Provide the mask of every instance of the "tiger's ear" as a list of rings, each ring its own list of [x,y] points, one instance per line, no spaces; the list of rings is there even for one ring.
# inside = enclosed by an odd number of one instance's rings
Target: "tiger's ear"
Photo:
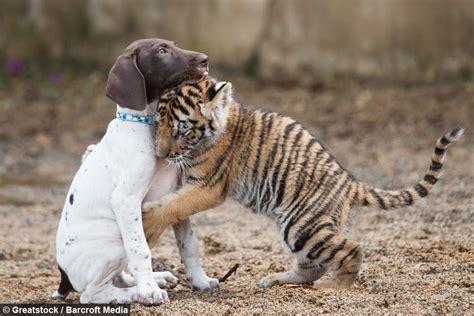
[[[232,99],[232,83],[223,81],[215,84],[208,92],[208,100],[205,106],[210,110],[221,108],[225,107],[226,102]]]

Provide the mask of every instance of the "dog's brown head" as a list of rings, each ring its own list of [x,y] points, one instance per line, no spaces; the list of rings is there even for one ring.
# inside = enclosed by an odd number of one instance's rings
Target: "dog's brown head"
[[[146,104],[156,100],[164,90],[184,82],[198,81],[208,75],[208,57],[201,53],[185,50],[178,47],[173,42],[161,39],[143,39],[134,42],[126,48],[123,54],[118,57],[109,74],[106,90],[106,95],[121,106],[136,110],[143,110]]]

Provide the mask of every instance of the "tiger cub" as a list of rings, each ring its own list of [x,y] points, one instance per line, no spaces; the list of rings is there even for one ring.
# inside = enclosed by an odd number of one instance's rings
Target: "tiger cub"
[[[411,205],[417,200],[426,196],[437,181],[448,146],[462,135],[463,129],[457,127],[437,141],[428,172],[418,184],[403,190],[386,190],[374,188],[355,179],[353,175],[341,166],[323,145],[295,120],[277,113],[254,110],[233,101],[231,84],[208,78],[196,84],[189,84],[169,90],[162,95],[157,110],[156,152],[158,157],[165,158],[180,169],[185,179],[182,188],[157,201],[144,204],[144,228],[148,240],[153,243],[157,240],[165,228],[194,214],[219,205],[230,196],[255,212],[268,215],[275,221],[285,242],[297,258],[297,265],[287,272],[273,274],[261,280],[260,285],[266,288],[275,284],[313,282],[321,277],[330,267],[334,271],[332,280],[326,282],[315,282],[316,287],[347,287],[353,283],[360,268],[362,253],[359,243],[344,236],[341,230],[354,208],[360,206],[372,206],[386,210]]]

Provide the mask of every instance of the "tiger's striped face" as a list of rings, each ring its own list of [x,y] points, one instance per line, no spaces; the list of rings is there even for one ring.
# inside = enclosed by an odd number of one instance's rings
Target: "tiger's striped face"
[[[231,98],[231,84],[227,82],[218,82],[214,79],[209,77],[195,84],[185,84],[165,91],[161,97],[157,110],[156,153],[158,157],[165,158],[169,161],[178,165],[192,158],[203,146],[214,143],[224,130],[227,117],[226,104]]]

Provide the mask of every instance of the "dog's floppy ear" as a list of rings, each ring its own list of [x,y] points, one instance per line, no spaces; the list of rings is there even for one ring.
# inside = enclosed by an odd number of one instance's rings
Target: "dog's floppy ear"
[[[136,50],[130,53],[128,52],[119,56],[109,73],[106,90],[106,95],[111,99],[121,106],[140,111],[145,109],[147,102],[147,98],[145,82],[144,78],[137,65],[136,56]]]

